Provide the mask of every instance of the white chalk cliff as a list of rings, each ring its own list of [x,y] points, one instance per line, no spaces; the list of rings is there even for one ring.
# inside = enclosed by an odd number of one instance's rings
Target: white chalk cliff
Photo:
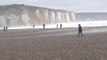
[[[75,21],[75,14],[72,12],[63,10],[51,9],[42,7],[28,6],[21,4],[23,5],[12,4],[14,5],[8,5],[0,6],[0,27],[7,26],[27,26],[34,25],[49,24],[58,23],[71,22]]]

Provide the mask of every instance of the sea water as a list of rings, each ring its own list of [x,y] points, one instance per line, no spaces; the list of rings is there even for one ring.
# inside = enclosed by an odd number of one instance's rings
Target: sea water
[[[57,28],[57,24],[58,24],[58,28],[60,28],[60,24],[62,24],[62,28],[67,28],[74,27],[78,27],[78,24],[81,24],[82,27],[98,27],[107,26],[107,20],[102,20],[104,21],[99,20],[101,21],[81,21],[77,22],[79,21],[68,23],[64,23],[50,24],[45,24],[45,28],[48,28],[46,29],[51,28]],[[25,26],[27,27],[23,26],[17,26],[15,27],[8,27],[8,29],[32,29],[34,27],[32,26]],[[34,29],[35,28],[43,28],[43,25],[35,25]],[[0,28],[0,29],[4,29],[2,28],[4,27]]]

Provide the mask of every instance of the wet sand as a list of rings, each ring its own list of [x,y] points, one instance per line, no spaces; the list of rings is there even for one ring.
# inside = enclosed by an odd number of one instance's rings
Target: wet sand
[[[23,30],[10,30],[6,32],[0,31],[0,60],[107,60],[107,32],[106,32],[84,33],[84,37],[77,37],[77,29],[55,29],[41,30],[43,29],[34,30],[30,29],[26,30],[21,29]],[[87,29],[91,31],[93,31],[91,29]],[[85,32],[85,28],[84,31],[82,32]],[[100,29],[99,27],[98,29]]]

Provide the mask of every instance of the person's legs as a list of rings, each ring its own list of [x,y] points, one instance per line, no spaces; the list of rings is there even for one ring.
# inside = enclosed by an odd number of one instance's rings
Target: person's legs
[[[79,38],[80,34],[78,31],[78,36]]]
[[[83,33],[81,33],[82,38],[83,37]]]
[[[5,33],[5,26],[3,29]]]

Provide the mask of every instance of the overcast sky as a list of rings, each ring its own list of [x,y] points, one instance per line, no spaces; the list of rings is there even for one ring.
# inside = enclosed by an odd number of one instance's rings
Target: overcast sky
[[[107,0],[0,0],[0,4],[2,5],[6,5],[9,4],[7,5],[12,4],[23,4],[37,6],[45,7],[58,9],[62,9],[76,12],[107,12]]]

